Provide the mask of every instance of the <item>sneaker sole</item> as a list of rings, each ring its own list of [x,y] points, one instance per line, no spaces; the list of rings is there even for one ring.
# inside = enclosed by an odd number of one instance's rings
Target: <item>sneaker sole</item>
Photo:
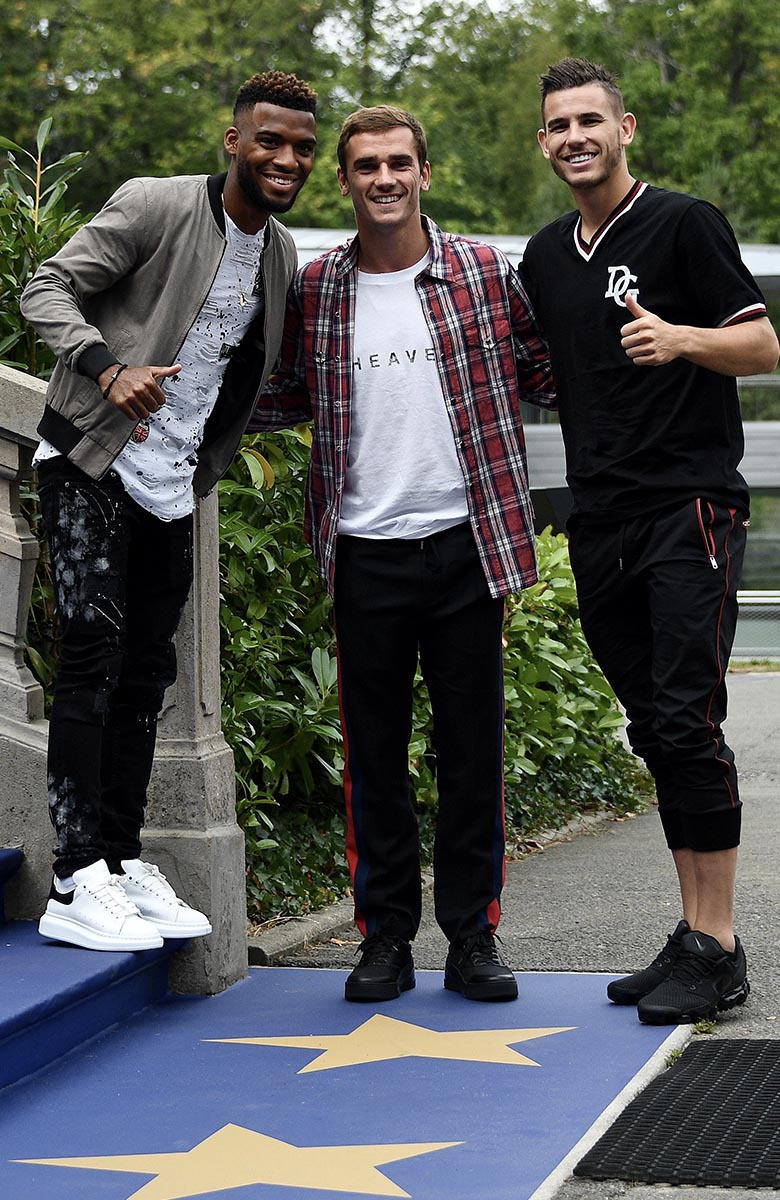
[[[647,1024],[661,1025],[683,1023],[695,1023],[702,1020],[715,1019],[719,1011],[726,1011],[744,1004],[748,997],[750,990],[750,982],[746,979],[739,986],[719,999],[717,1003],[706,1009],[682,1013],[661,1010],[657,1012],[638,1012],[640,1022]]]
[[[500,980],[493,982],[485,981],[467,984],[458,976],[445,971],[444,984],[445,989],[459,993],[467,999],[479,1001],[492,1002],[512,1001],[518,998],[518,988],[516,980]]]
[[[413,969],[407,973],[403,972],[397,981],[384,984],[358,983],[351,983],[348,977],[345,985],[345,999],[352,1002],[380,1002],[398,998],[402,992],[413,989],[417,986]]]
[[[121,938],[91,930],[73,921],[49,914],[44,914],[39,921],[39,933],[47,938],[89,950],[104,951],[136,951],[161,948],[164,943],[161,934],[155,937],[152,933],[147,939]]]
[[[188,939],[201,936],[207,936],[213,932],[210,923],[205,928],[203,925],[187,927],[180,924],[168,924],[142,913],[145,919],[156,928],[163,938],[174,939]]]

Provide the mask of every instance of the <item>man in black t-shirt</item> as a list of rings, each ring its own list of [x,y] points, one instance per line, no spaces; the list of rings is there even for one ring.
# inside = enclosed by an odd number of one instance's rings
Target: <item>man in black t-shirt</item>
[[[674,859],[682,897],[682,919],[651,966],[608,985],[608,996],[616,1003],[637,1003],[640,1020],[660,1024],[696,1020],[745,1002],[749,990],[744,952],[733,931],[733,898],[741,812],[734,759],[720,728],[726,713],[725,673],[736,624],[736,598],[748,521],[748,490],[738,470],[743,439],[735,376],[774,370],[779,349],[760,291],[741,261],[733,232],[721,213],[705,201],[650,186],[631,177],[625,154],[637,127],[610,72],[585,60],[565,59],[542,76],[541,151],[570,189],[578,210],[549,224],[528,242],[521,273],[550,345],[573,507],[568,530],[582,623],[592,650],[627,712],[629,742],[654,776],[664,834]]]

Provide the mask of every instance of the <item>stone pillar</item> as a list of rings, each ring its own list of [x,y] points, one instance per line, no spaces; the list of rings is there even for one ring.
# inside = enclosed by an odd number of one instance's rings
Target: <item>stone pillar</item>
[[[222,734],[219,659],[219,586],[217,493],[199,504],[195,522],[194,586],[177,634],[178,678],[168,691],[159,727],[157,748],[143,840],[145,856],[159,864],[183,897],[210,916],[213,928],[211,937],[192,940],[188,948],[173,961],[172,985],[177,991],[215,993],[245,975],[247,967],[246,909],[244,837],[235,816],[235,772],[233,755]]]

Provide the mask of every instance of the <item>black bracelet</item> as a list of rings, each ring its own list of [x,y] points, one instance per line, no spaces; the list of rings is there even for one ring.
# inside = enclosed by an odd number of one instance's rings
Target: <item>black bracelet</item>
[[[114,383],[120,374],[126,369],[128,364],[120,364],[112,376],[108,384],[102,393],[102,397],[105,401],[107,399]]]

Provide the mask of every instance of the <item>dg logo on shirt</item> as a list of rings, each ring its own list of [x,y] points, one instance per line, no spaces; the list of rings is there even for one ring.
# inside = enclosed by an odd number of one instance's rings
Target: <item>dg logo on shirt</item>
[[[617,305],[626,308],[625,296],[630,295],[638,301],[638,289],[629,285],[637,284],[637,276],[633,275],[626,265],[608,267],[609,277],[608,286],[604,297],[614,299]]]

